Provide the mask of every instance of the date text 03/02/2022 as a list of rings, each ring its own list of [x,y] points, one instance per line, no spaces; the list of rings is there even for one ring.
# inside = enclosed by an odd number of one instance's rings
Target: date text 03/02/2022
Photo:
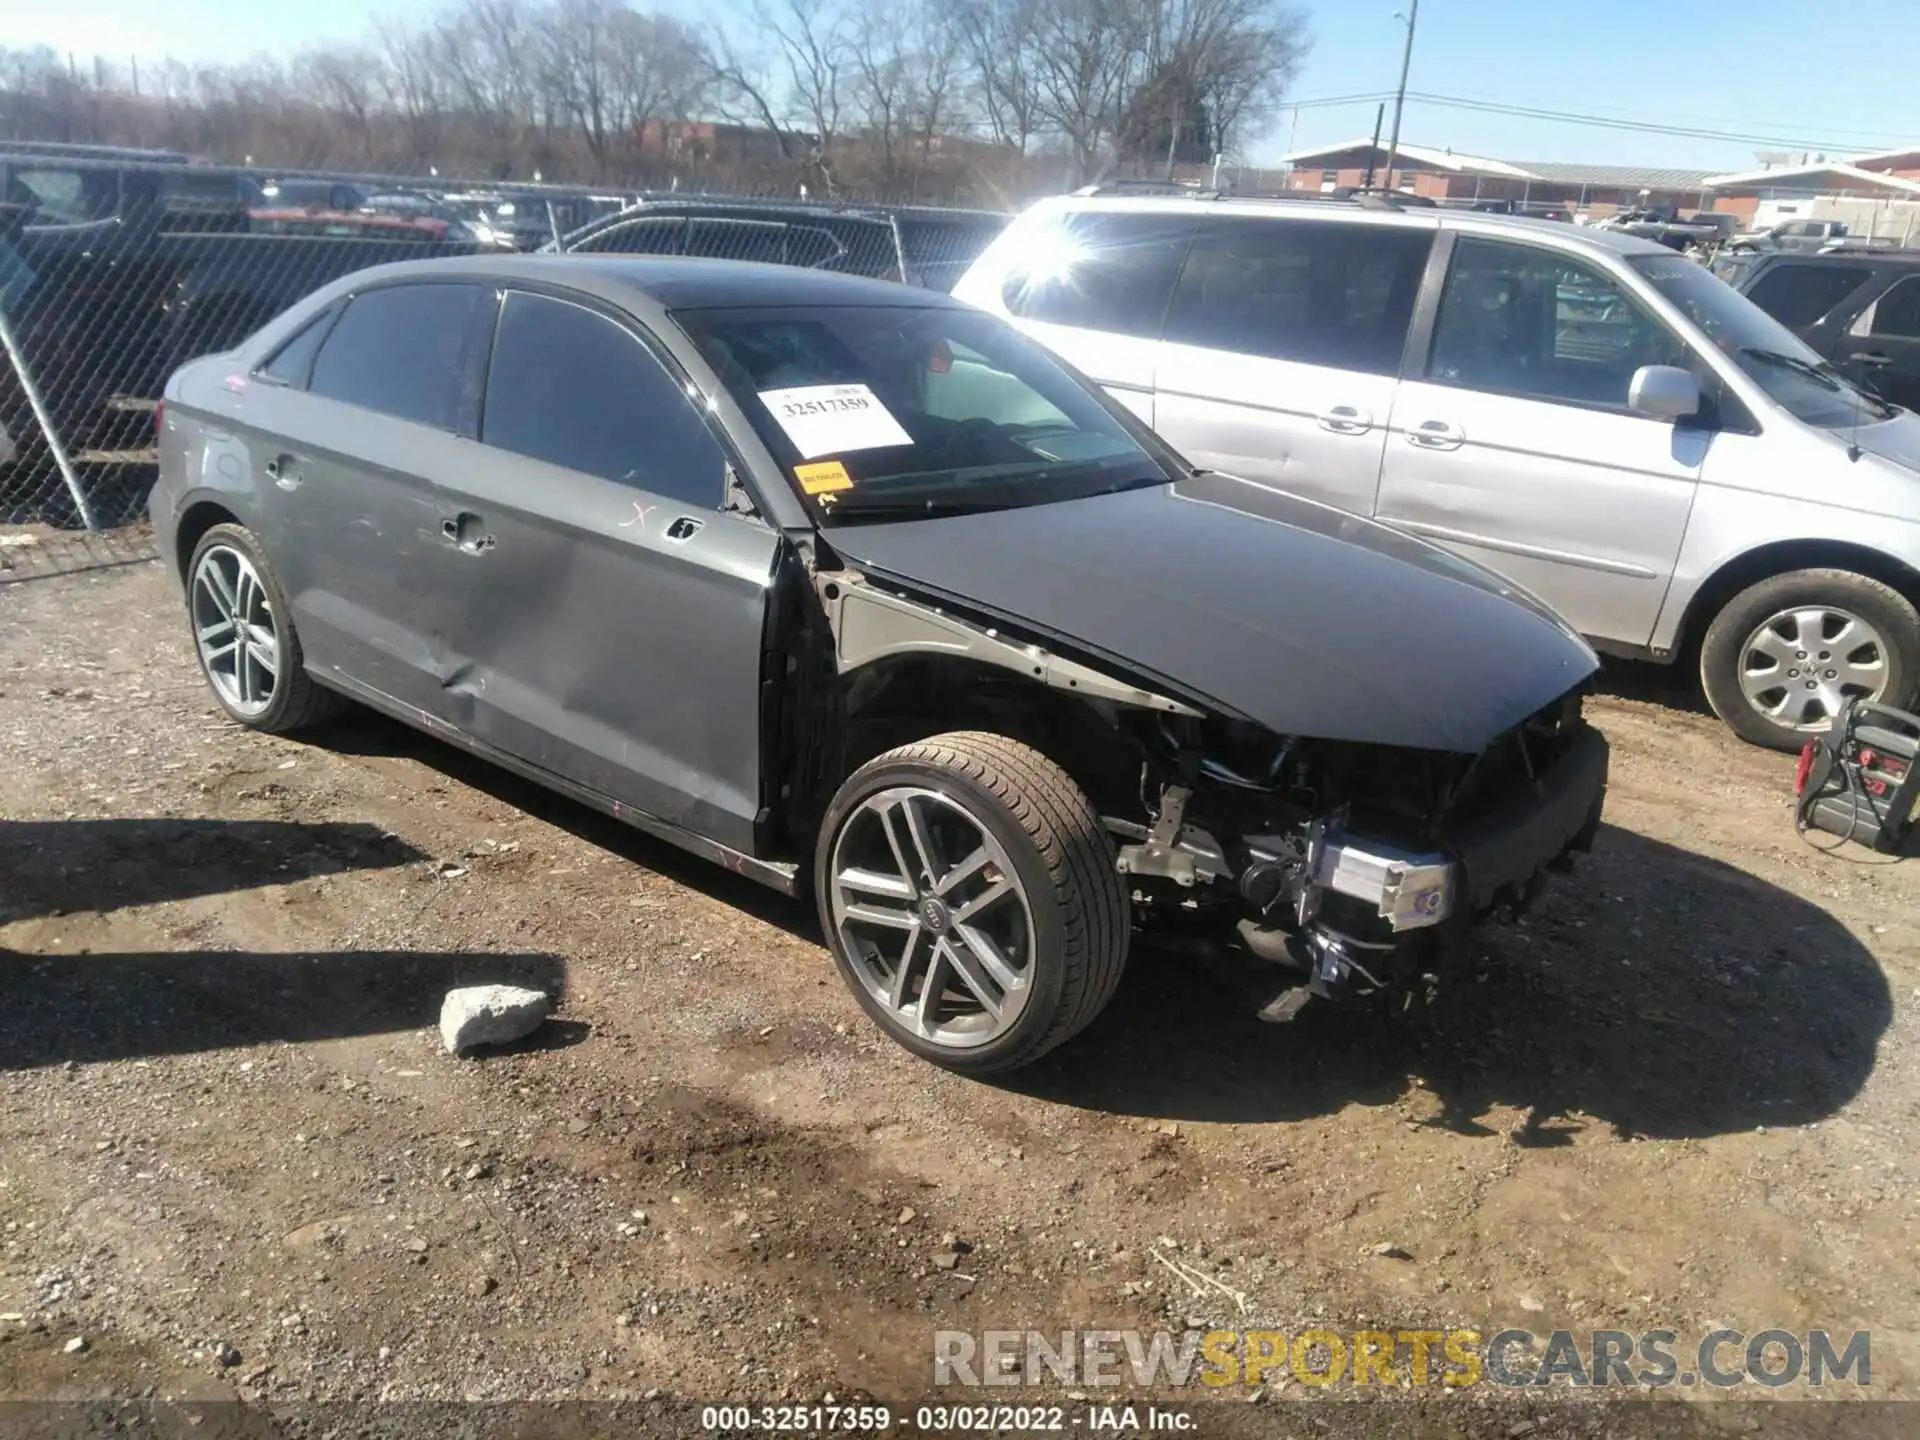
[[[790,1434],[871,1434],[894,1430],[929,1434],[1066,1432],[1074,1429],[1089,1433],[1192,1433],[1195,1421],[1189,1410],[1149,1404],[1025,1405],[990,1404],[922,1405],[908,1412],[881,1405],[720,1405],[703,1407],[700,1427],[709,1434],[781,1433]]]

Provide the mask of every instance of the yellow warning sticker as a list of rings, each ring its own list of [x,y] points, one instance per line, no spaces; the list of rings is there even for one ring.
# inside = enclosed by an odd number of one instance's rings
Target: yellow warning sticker
[[[800,482],[804,492],[810,496],[828,494],[853,488],[854,482],[841,462],[835,460],[796,466],[794,473]]]

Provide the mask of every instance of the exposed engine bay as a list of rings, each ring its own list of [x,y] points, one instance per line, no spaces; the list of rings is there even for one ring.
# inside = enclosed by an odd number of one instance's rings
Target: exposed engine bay
[[[1159,723],[1158,736],[1166,748],[1142,771],[1152,817],[1147,823],[1105,816],[1120,845],[1117,864],[1140,884],[1137,901],[1226,917],[1246,950],[1297,973],[1262,1012],[1263,1019],[1289,1019],[1313,996],[1402,995],[1453,968],[1471,925],[1496,914],[1512,919],[1534,902],[1550,870],[1569,868],[1574,853],[1588,849],[1598,826],[1606,774],[1606,744],[1580,717],[1580,694],[1571,692],[1473,756],[1272,737],[1240,725]]]

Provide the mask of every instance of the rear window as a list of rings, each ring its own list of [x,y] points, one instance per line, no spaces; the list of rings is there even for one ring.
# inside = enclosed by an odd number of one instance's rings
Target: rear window
[[[491,293],[471,284],[417,284],[386,287],[355,296],[325,339],[314,362],[308,388],[313,394],[442,430],[464,429],[466,362],[477,325],[490,310]]]
[[[1011,314],[1032,320],[1152,338],[1158,336],[1196,221],[1185,216],[1093,211],[1071,213],[1021,239],[1016,259],[1003,284],[1003,301]]]
[[[1815,324],[1866,282],[1872,272],[1856,266],[1802,264],[1781,264],[1763,272],[1747,291],[1748,299],[1781,323],[1796,329]]]

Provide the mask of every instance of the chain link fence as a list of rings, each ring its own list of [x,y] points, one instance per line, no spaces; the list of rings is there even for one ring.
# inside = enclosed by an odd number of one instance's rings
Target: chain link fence
[[[712,256],[829,269],[948,289],[1007,219],[985,211],[797,200],[789,196],[728,196],[454,183],[442,178],[270,172],[160,161],[94,146],[0,145],[0,524],[38,526],[36,544],[15,543],[0,579],[17,578],[29,550],[43,563],[50,530],[110,530],[139,519],[155,475],[155,409],[169,373],[190,359],[230,348],[302,296],[356,270],[396,261],[553,248],[595,253]]]

